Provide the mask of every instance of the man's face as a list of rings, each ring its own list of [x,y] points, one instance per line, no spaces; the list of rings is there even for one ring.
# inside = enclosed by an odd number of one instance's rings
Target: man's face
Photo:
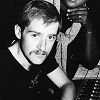
[[[74,8],[78,6],[83,5],[84,2],[86,2],[86,0],[64,0],[67,6],[71,8]]]
[[[43,20],[41,19],[34,19],[30,24],[29,26],[25,27],[25,28],[22,34],[22,39],[21,37],[22,41],[21,40],[22,44],[21,42],[22,49],[23,51],[25,56],[34,64],[41,64],[46,58],[50,52],[56,39],[56,37],[58,29],[59,24],[58,22],[54,22],[47,25],[48,24],[43,23]]]

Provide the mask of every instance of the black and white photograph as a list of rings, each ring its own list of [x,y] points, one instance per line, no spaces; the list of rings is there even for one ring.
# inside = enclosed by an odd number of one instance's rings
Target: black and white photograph
[[[100,38],[99,40],[100,35],[99,31],[100,27],[100,8],[99,10],[100,5],[99,0],[0,0],[0,34],[1,32],[0,41],[0,100],[100,100]]]

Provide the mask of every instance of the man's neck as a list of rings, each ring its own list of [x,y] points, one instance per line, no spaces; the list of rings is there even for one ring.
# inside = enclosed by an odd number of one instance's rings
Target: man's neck
[[[23,54],[20,48],[20,46],[18,42],[16,42],[16,43],[9,47],[8,49],[9,49],[11,53],[18,62],[28,71],[29,71],[29,68],[31,64],[30,64]]]

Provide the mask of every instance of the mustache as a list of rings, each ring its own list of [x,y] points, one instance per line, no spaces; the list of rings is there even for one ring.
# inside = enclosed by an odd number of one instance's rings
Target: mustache
[[[38,50],[34,50],[30,52],[30,55],[34,53],[38,55],[46,55],[47,57],[48,53],[46,51]]]

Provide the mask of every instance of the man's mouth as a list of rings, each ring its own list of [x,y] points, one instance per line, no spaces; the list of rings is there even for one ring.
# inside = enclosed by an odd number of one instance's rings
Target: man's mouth
[[[36,51],[35,54],[40,55],[46,55],[48,54],[44,51]]]
[[[36,50],[38,51],[33,51],[29,54],[32,55],[30,54],[35,54],[36,56],[41,57],[47,56],[47,53],[44,51]]]
[[[46,58],[46,55],[40,54],[36,54],[35,52],[36,57],[39,58]]]

